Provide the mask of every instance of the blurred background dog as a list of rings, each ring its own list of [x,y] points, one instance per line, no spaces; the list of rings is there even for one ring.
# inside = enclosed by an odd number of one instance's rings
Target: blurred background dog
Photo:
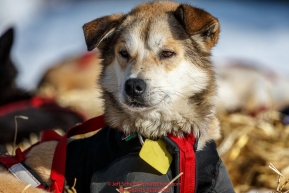
[[[0,105],[0,143],[1,147],[0,152],[5,153],[6,151],[4,145],[10,143],[11,145],[14,140],[15,131],[17,133],[17,138],[16,143],[18,143],[29,138],[31,133],[37,134],[46,129],[59,129],[66,131],[76,124],[83,121],[84,117],[68,108],[61,107],[56,103],[54,99],[45,97],[37,96],[32,92],[25,91],[17,87],[15,83],[15,79],[17,75],[17,70],[12,61],[10,54],[14,39],[14,32],[13,28],[9,28],[0,38]],[[20,116],[24,116],[28,118],[28,120],[19,119],[17,131],[15,129],[15,118]]]

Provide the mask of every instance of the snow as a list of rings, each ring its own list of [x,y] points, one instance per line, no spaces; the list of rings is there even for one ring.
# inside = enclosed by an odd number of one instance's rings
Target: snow
[[[82,31],[82,25],[87,22],[101,16],[119,12],[127,12],[133,7],[143,1],[140,0],[125,0],[121,1],[117,0],[97,1],[67,1],[23,0],[0,0],[0,34],[8,27],[12,25],[16,26],[16,39],[13,51],[13,58],[19,69],[19,76],[17,80],[18,85],[27,89],[31,89],[35,88],[39,79],[47,68],[56,62],[70,55],[86,52],[86,48]],[[218,63],[227,59],[237,58],[256,62],[287,76],[289,76],[289,3],[278,1],[185,1],[188,3],[203,8],[219,19],[221,26],[221,32],[219,42],[213,49],[213,60]]]

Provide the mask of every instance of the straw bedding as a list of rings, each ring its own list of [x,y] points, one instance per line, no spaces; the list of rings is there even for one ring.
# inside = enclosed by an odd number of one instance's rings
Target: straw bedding
[[[276,190],[278,179],[278,175],[268,167],[271,162],[285,177],[289,177],[289,127],[282,124],[280,113],[275,111],[267,111],[260,114],[256,117],[251,117],[241,113],[223,114],[218,115],[221,125],[223,137],[218,142],[218,150],[221,157],[227,168],[235,188],[236,192],[247,192],[255,188],[256,192],[271,192]],[[285,192],[289,187],[285,186],[281,192]],[[282,179],[280,184],[284,183],[284,179]]]

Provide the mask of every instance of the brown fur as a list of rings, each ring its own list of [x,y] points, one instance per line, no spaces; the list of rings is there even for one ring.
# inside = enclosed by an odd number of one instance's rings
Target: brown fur
[[[88,50],[90,51],[94,49],[97,44],[98,44],[100,40],[104,38],[105,34],[106,34],[114,27],[120,23],[120,19],[124,16],[121,14],[114,14],[116,15],[107,16],[100,18],[97,19],[93,21],[88,25],[84,25],[84,30],[86,42],[90,42]],[[102,29],[101,31],[97,30],[95,29]]]
[[[201,9],[195,9],[194,7],[187,5],[182,5],[180,6],[179,6],[175,13],[175,15],[185,26],[186,31],[191,35],[200,34],[204,35],[204,40],[206,43],[206,47],[208,50],[210,49],[217,43],[219,35],[220,30],[218,21],[216,18],[209,14],[205,11]],[[210,39],[209,41],[205,39]]]

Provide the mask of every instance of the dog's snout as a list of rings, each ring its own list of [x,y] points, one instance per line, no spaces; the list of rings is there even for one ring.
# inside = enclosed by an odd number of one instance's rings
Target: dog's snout
[[[132,97],[136,96],[140,96],[145,92],[146,88],[146,84],[144,80],[136,78],[132,78],[134,79],[128,79],[125,83],[125,91],[127,95]]]

